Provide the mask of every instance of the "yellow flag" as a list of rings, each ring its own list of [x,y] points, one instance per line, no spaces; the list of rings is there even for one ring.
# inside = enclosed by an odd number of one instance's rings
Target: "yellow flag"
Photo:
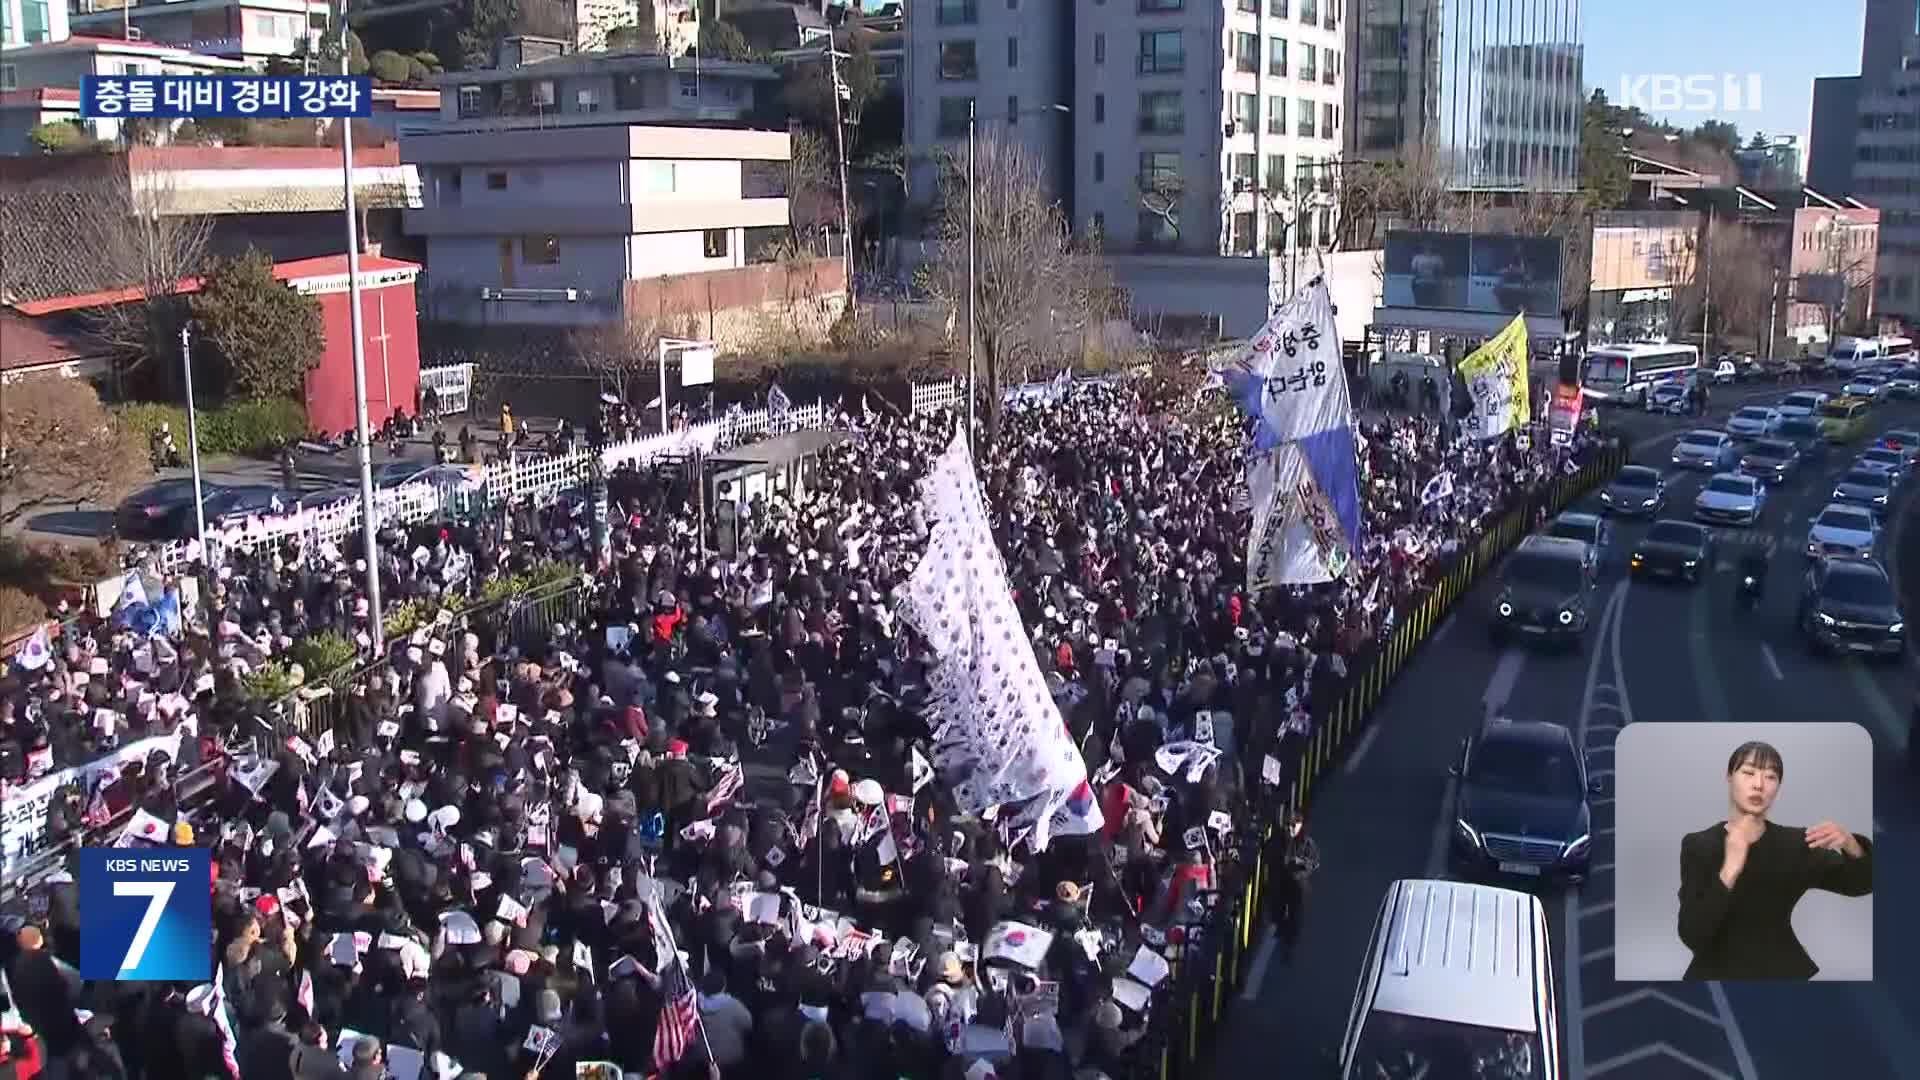
[[[1459,370],[1474,404],[1473,413],[1462,422],[1468,433],[1482,439],[1489,439],[1526,426],[1530,419],[1528,363],[1528,339],[1524,317],[1517,315],[1508,326],[1461,362]]]

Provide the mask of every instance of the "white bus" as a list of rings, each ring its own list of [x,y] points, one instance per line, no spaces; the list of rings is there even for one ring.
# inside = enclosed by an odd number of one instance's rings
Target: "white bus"
[[[1582,372],[1582,394],[1588,402],[1624,404],[1636,406],[1644,405],[1648,391],[1657,383],[1695,372],[1699,369],[1699,351],[1696,346],[1677,344],[1612,344],[1589,349]]]
[[[1827,363],[1839,372],[1850,373],[1883,364],[1899,364],[1911,362],[1916,358],[1912,339],[1898,336],[1859,338],[1842,336],[1834,339],[1827,352]]]

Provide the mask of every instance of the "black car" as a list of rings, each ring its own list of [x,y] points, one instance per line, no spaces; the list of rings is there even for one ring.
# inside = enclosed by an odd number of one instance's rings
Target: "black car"
[[[250,519],[277,516],[297,506],[299,497],[268,485],[246,485],[222,489],[203,500],[203,513],[209,528],[240,524]]]
[[[1569,730],[1561,724],[1493,718],[1462,742],[1460,759],[1450,772],[1458,779],[1449,861],[1459,877],[1522,877],[1578,884],[1586,878],[1590,866],[1591,814],[1588,798],[1601,788],[1592,778]]]
[[[1636,576],[1652,576],[1679,579],[1696,584],[1710,568],[1715,544],[1713,532],[1707,527],[1689,522],[1668,519],[1655,522],[1640,543],[1634,547],[1630,562],[1630,572]]]
[[[1739,466],[1740,471],[1768,483],[1782,483],[1800,462],[1801,454],[1793,443],[1783,439],[1770,439],[1759,440],[1751,446],[1741,460]]]
[[[1644,466],[1630,465],[1622,468],[1612,481],[1601,493],[1600,499],[1609,512],[1632,516],[1657,514],[1666,504],[1666,492],[1664,480],[1657,470]]]
[[[1814,652],[1832,651],[1890,657],[1903,656],[1905,649],[1904,620],[1895,589],[1885,569],[1872,559],[1831,557],[1811,563],[1804,581],[1799,616],[1800,627]]]
[[[128,497],[115,510],[115,529],[120,537],[131,540],[179,539],[192,535],[195,525],[193,517],[194,487],[192,479],[183,478],[159,481]],[[224,489],[216,485],[202,484],[203,501],[213,499]]]
[[[1817,420],[1811,417],[1789,417],[1781,422],[1773,437],[1792,446],[1804,460],[1824,456],[1827,442]]]
[[[1501,579],[1490,626],[1490,636],[1498,644],[1517,636],[1576,643],[1588,625],[1589,598],[1594,582],[1591,546],[1579,540],[1563,537],[1538,535],[1525,538],[1500,570]]]

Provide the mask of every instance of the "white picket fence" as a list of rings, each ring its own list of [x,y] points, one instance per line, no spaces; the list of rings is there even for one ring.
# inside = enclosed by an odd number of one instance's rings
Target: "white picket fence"
[[[911,388],[910,415],[919,415],[939,409],[958,406],[963,402],[963,380],[951,378],[933,383],[915,383]]]
[[[592,451],[582,450],[568,455],[467,467],[468,480],[460,485],[421,481],[375,492],[377,524],[423,522],[483,489],[491,500],[543,499],[589,484]],[[601,450],[602,465],[610,471],[625,465],[640,465],[656,458],[727,449],[764,434],[825,429],[832,415],[822,400],[809,405],[795,406],[776,419],[765,409],[733,413],[685,429],[624,442]],[[296,539],[304,546],[338,542],[360,530],[361,500],[351,497],[324,506],[303,508],[291,513],[256,519],[207,535],[211,564],[218,565],[229,552],[248,552],[267,544]],[[161,570],[171,572],[198,559],[199,542],[187,539],[157,546],[153,552]]]

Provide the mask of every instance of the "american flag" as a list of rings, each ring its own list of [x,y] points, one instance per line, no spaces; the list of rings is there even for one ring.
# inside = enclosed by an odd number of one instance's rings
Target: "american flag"
[[[691,1044],[699,1023],[698,1007],[695,992],[672,940],[665,913],[656,902],[650,906],[657,942],[663,942],[669,958],[660,971],[658,988],[663,999],[653,1046],[655,1069],[663,1073],[684,1056]]]
[[[716,812],[723,806],[732,801],[744,784],[744,770],[738,762],[722,765],[722,772],[710,793],[706,807],[706,813],[710,815]]]

